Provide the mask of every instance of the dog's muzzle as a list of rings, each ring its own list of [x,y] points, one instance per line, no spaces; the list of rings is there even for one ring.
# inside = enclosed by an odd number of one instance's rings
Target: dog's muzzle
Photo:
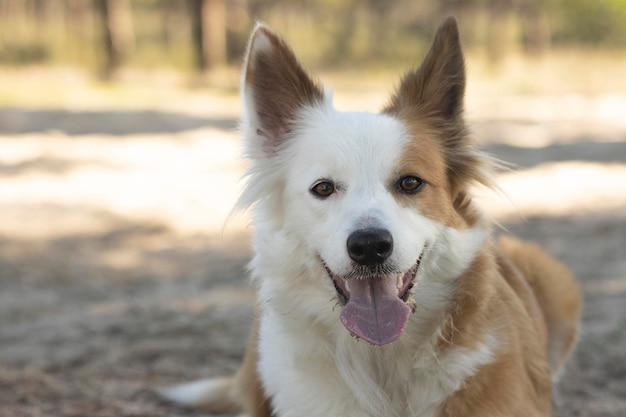
[[[386,268],[384,263],[376,263],[369,266],[357,265],[351,273],[343,277],[336,274],[324,263],[325,268],[334,285],[339,299],[343,306],[340,316],[341,322],[351,333],[375,345],[384,345],[392,342],[400,337],[414,307],[409,305],[409,301],[416,279],[423,252],[413,266],[406,271],[400,272]],[[379,253],[368,257],[382,257]]]

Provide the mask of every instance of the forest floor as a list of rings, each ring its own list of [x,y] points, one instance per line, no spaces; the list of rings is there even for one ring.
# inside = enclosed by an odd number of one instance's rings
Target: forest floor
[[[49,82],[41,100],[29,105],[28,96],[38,85],[0,76],[0,103],[13,82],[25,89],[23,96],[0,109],[0,417],[79,417],[203,416],[199,412],[181,409],[160,401],[153,392],[158,387],[235,371],[240,361],[251,322],[254,294],[247,282],[245,266],[250,257],[250,234],[245,214],[222,226],[236,196],[245,163],[238,159],[240,140],[235,132],[240,103],[234,94],[208,90],[194,92],[136,90],[90,89],[80,81],[63,82],[65,89]],[[507,197],[483,194],[480,198],[487,212],[500,224],[495,233],[505,230],[539,243],[572,268],[579,280],[585,296],[581,339],[557,390],[556,417],[623,417],[626,406],[626,122],[626,94],[545,94],[481,93],[470,89],[467,112],[477,142],[482,149],[516,165],[498,177]],[[377,108],[386,98],[377,88],[340,93],[341,84],[335,100],[340,108]]]

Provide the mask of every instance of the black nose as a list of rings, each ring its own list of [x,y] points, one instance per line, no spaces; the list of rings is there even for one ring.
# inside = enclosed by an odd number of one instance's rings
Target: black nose
[[[381,264],[391,255],[393,248],[393,239],[391,234],[387,229],[373,228],[356,230],[348,237],[347,244],[348,254],[352,260],[361,265],[370,265]]]

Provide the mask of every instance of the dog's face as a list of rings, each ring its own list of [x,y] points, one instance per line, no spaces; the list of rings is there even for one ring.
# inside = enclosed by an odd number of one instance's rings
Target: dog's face
[[[339,319],[350,332],[374,344],[383,345],[399,338],[415,305],[414,290],[422,258],[438,245],[445,231],[469,229],[477,220],[466,190],[470,182],[488,182],[483,158],[469,147],[461,114],[465,79],[462,56],[455,22],[449,19],[439,30],[433,46],[419,69],[406,75],[389,104],[380,114],[339,112],[334,109],[321,88],[303,69],[288,46],[275,34],[263,26],[257,27],[250,41],[243,83],[245,114],[244,123],[249,155],[253,162],[250,180],[242,198],[244,205],[261,203],[267,221],[290,240],[304,259],[292,260],[305,264],[319,279],[318,287],[338,299],[342,306]]]

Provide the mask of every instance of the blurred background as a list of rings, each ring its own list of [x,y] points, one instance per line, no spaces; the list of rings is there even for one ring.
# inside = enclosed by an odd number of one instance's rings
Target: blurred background
[[[271,25],[290,42],[305,65],[335,90],[334,101],[338,109],[376,111],[384,105],[400,74],[420,62],[441,20],[450,13],[458,18],[467,61],[468,79],[466,114],[477,146],[514,165],[511,170],[497,174],[505,196],[477,190],[478,199],[497,224],[494,233],[511,232],[541,244],[575,270],[586,299],[580,344],[557,390],[555,416],[623,417],[626,409],[626,9],[626,0],[452,0],[435,2],[399,0],[0,0],[0,353],[0,416],[199,416],[204,414],[170,407],[154,397],[154,387],[232,372],[240,361],[252,316],[254,295],[247,283],[245,266],[250,256],[248,219],[244,213],[223,224],[239,191],[246,162],[239,158],[241,141],[237,133],[239,68],[249,32],[258,19]]]
[[[356,62],[380,69],[393,69],[398,62],[404,65],[426,48],[433,32],[443,17],[453,13],[462,23],[465,50],[478,54],[494,67],[514,55],[537,57],[551,53],[578,52],[582,55],[615,52],[626,46],[626,4],[621,0],[449,0],[435,2],[396,0],[299,0],[289,1],[265,0],[1,0],[0,5],[0,39],[2,47],[0,62],[10,66],[37,65],[66,65],[86,68],[108,78],[121,68],[139,68],[152,70],[156,67],[185,71],[204,71],[237,64],[243,52],[249,31],[257,19],[269,23],[287,37],[306,62],[318,68],[353,70]]]

